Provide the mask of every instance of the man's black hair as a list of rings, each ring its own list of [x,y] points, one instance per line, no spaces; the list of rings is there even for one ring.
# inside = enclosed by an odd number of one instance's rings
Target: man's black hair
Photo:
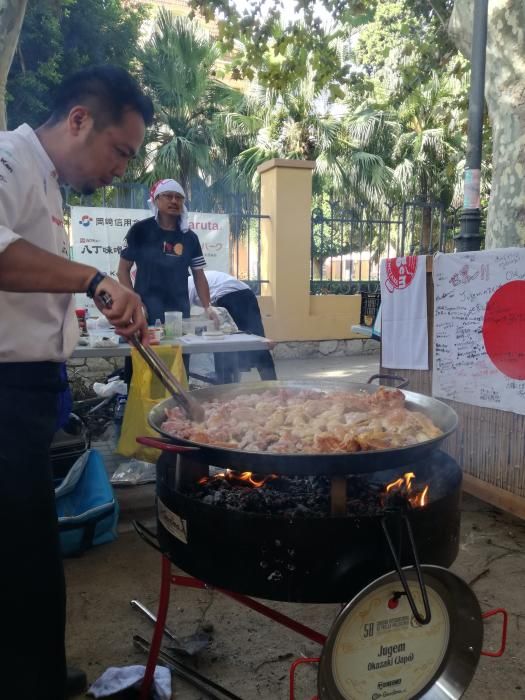
[[[72,108],[76,105],[86,106],[90,111],[94,121],[95,128],[101,129],[111,124],[120,124],[126,111],[133,110],[142,116],[147,127],[152,124],[154,111],[151,99],[145,95],[136,81],[127,71],[119,67],[111,65],[89,67],[69,76],[59,87],[54,97],[49,123],[54,124],[66,118]]]

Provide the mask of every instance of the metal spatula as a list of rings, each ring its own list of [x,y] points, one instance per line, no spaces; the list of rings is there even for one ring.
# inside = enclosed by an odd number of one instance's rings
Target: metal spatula
[[[173,399],[177,402],[186,413],[191,420],[198,422],[202,422],[205,416],[205,412],[201,405],[184,389],[161,358],[155,353],[151,347],[143,345],[137,335],[130,338],[130,343],[135,347],[152,371],[172,395]]]
[[[136,334],[129,339],[129,341],[138,351],[141,356],[153,372],[172,395],[173,399],[180,405],[190,419],[197,422],[203,422],[205,415],[204,408],[184,389],[161,358],[148,346],[144,346]],[[109,294],[104,292],[98,296],[106,308],[112,308],[113,300]]]

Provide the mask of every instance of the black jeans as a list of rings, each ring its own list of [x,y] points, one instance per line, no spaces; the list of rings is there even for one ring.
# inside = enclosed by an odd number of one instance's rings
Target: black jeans
[[[215,303],[216,306],[226,308],[235,322],[239,330],[263,337],[265,336],[261,315],[256,296],[251,290],[247,289],[229,293],[217,299]],[[248,371],[252,367],[256,367],[262,380],[273,380],[277,379],[273,358],[269,350],[239,353],[238,367],[242,371]]]
[[[63,387],[59,363],[0,363],[0,600],[2,604],[0,654],[0,698],[16,700],[63,700],[65,696],[65,589],[63,568],[59,545],[55,500],[49,451],[57,420],[58,394]]]

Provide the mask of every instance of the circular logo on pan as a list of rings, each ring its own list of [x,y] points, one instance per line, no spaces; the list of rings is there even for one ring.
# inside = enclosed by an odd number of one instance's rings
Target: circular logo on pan
[[[431,622],[426,625],[414,624],[412,613],[406,596],[401,597],[393,607],[388,604],[392,601],[392,582],[382,585],[361,600],[341,624],[334,642],[331,664],[333,677],[337,690],[345,700],[376,700],[387,698],[414,698],[434,678],[444,659],[450,640],[450,622],[446,606],[439,593],[427,584],[426,588],[432,613]],[[419,610],[423,610],[423,600],[417,584],[411,583],[410,587]]]
[[[418,262],[417,256],[406,256],[404,257],[392,258],[386,260],[386,272],[387,278],[385,284],[387,290],[391,293],[397,289],[405,289],[410,285],[414,278],[416,273]]]

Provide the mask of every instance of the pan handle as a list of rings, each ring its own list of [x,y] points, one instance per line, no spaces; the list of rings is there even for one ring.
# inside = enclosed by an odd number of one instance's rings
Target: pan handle
[[[394,388],[400,389],[405,388],[409,385],[409,380],[403,377],[398,375],[380,374],[374,374],[369,378],[367,382],[368,384],[372,383],[375,379],[388,379],[397,381],[401,382]]]
[[[492,657],[501,657],[505,650],[506,646],[507,636],[508,614],[506,610],[502,608],[498,608],[487,612],[482,615],[482,619],[486,619],[495,615],[500,614],[502,615],[502,634],[501,643],[500,647],[498,651],[488,651],[482,650],[481,655]]]
[[[194,451],[198,451],[197,447],[181,446],[169,441],[158,438],[146,436],[136,437],[136,442],[142,445],[159,449],[166,452],[177,453],[189,452]]]
[[[419,612],[400,561],[397,555],[388,527],[386,517],[381,518],[381,523],[391,554],[393,558],[395,567],[404,591],[394,595],[397,598],[405,594],[415,619],[422,625],[428,624],[431,620],[431,612],[427,593],[420,565],[415,542],[410,522],[406,513],[396,513],[394,514],[400,516],[406,527],[414,561],[414,566],[416,573],[423,603],[424,611],[424,615]]]

